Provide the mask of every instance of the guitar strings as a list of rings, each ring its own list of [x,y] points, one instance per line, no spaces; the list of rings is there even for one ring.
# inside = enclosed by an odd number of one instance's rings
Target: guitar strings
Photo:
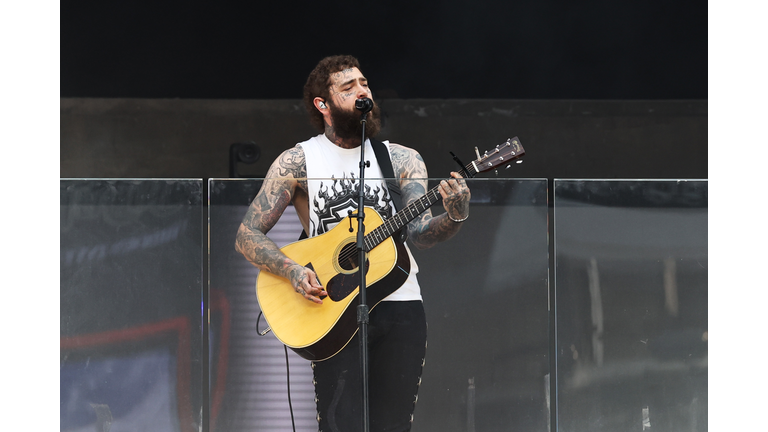
[[[399,212],[387,219],[380,225],[369,233],[364,236],[364,242],[368,252],[376,246],[391,236],[396,230],[398,223],[402,226],[414,219],[435,203],[440,195],[437,191],[438,187],[434,187],[424,195]],[[358,254],[357,248],[340,253],[339,258],[340,261],[351,260],[352,257]],[[405,222],[400,221],[405,214],[409,214]],[[420,204],[424,208],[420,211],[417,210]],[[414,210],[419,212],[414,214]]]
[[[437,202],[439,194],[437,185],[425,194],[402,210],[386,220],[380,225],[369,233],[364,236],[364,242],[368,252],[383,241],[390,237],[394,233],[396,226],[396,221],[403,215],[410,212],[410,216],[404,223],[400,223],[402,226],[414,219],[420,214]],[[359,253],[356,248],[339,254],[339,260],[342,261],[350,260]],[[472,175],[473,167],[469,163],[460,173],[463,177],[467,177],[467,174]],[[418,210],[418,204],[422,205],[423,209],[414,215],[412,210]]]
[[[423,196],[405,208],[386,220],[379,226],[364,236],[364,243],[368,253],[379,244],[391,236],[395,231],[397,227],[396,222],[400,220],[402,214],[411,213],[405,222],[399,222],[401,227],[408,223],[434,204],[438,200],[439,194],[437,191],[438,185],[429,191]],[[458,172],[463,178],[470,178],[479,172],[471,163]],[[356,248],[342,253],[339,257],[339,261],[346,260],[351,260],[358,252]],[[424,209],[413,215],[413,209],[418,210],[418,204],[422,205]]]

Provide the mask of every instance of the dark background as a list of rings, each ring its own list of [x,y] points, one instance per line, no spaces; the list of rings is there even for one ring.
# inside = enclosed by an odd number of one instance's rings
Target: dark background
[[[315,64],[326,55],[351,54],[358,57],[385,118],[380,138],[413,147],[422,154],[433,176],[441,177],[455,166],[449,151],[469,161],[474,145],[483,151],[517,135],[527,150],[526,163],[500,175],[525,178],[707,178],[708,88],[708,10],[705,2],[543,0],[518,2],[484,1],[254,2],[236,6],[223,2],[92,2],[61,4],[60,176],[66,178],[230,178],[231,144],[253,141],[262,153],[257,163],[238,169],[245,177],[261,177],[281,151],[317,133],[309,124],[301,102],[303,84]]]
[[[174,1],[152,2],[143,0],[131,2],[70,1],[61,3],[61,98],[134,98],[301,99],[301,86],[318,60],[327,55],[348,54],[358,56],[377,96],[390,98],[503,99],[707,99],[707,1],[671,1],[544,0],[515,2],[497,1],[366,1],[302,2],[288,1],[239,3],[236,8],[228,2]]]

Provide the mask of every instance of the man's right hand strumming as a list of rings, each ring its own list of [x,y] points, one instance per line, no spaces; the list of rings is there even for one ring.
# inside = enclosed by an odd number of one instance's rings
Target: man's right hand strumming
[[[288,269],[290,282],[296,292],[303,297],[308,300],[318,304],[322,304],[322,298],[326,297],[327,293],[318,280],[315,272],[310,269],[297,264],[292,266]]]

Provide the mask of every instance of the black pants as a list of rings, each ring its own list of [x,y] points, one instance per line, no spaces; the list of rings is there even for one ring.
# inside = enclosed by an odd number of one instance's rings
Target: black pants
[[[371,432],[410,431],[426,350],[426,319],[421,301],[382,301],[370,312],[369,329],[369,400],[370,428]],[[360,364],[359,333],[343,350],[328,360],[312,363],[314,377],[319,426],[320,432],[356,432],[362,430],[362,390]]]

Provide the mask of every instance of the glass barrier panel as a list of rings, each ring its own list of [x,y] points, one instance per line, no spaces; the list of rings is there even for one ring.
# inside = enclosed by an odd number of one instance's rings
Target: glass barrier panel
[[[548,432],[549,416],[549,390],[547,180],[543,179],[509,180],[467,179],[471,192],[470,216],[454,238],[422,251],[409,242],[409,248],[419,268],[418,278],[428,323],[428,346],[413,424],[413,431],[519,430]],[[234,249],[238,227],[264,181],[256,179],[210,179],[209,224],[211,380],[210,419],[211,431],[290,431],[294,422],[298,431],[318,431],[311,362],[283,346],[273,333],[259,336],[268,326],[261,310],[256,288],[260,271]],[[303,228],[295,209],[290,205],[268,236],[281,248],[297,241]],[[445,211],[439,201],[430,210],[436,215]],[[341,245],[319,247],[332,255]],[[371,359],[371,368],[385,367]],[[366,221],[367,232],[377,226]],[[368,287],[369,293],[377,288],[375,283]],[[433,188],[439,179],[428,181]],[[329,189],[330,196],[341,189]],[[325,206],[337,197],[329,196]],[[328,188],[335,182],[325,179]]]
[[[61,179],[60,185],[60,431],[122,431],[135,430],[168,431],[200,431],[203,403],[203,340],[201,307],[203,298],[203,180],[133,180]]]
[[[698,431],[707,429],[707,324],[708,320],[707,279],[707,180],[554,180],[555,317],[556,321],[558,430],[572,432],[608,432],[629,430]]]

